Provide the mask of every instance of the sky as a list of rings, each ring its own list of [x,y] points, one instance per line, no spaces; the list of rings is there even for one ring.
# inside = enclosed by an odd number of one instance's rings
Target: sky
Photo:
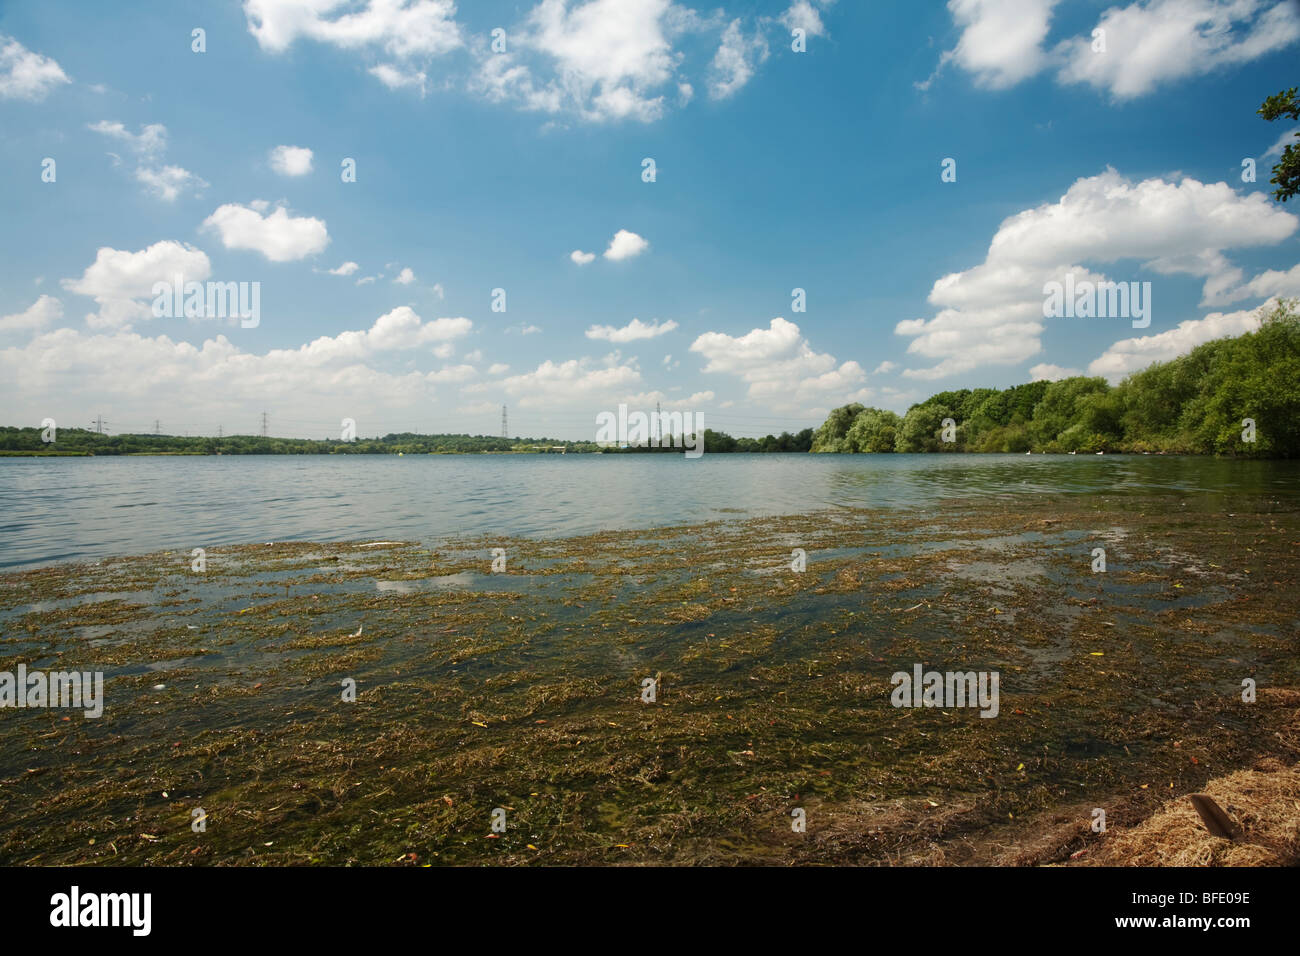
[[[830,409],[853,401],[899,411],[935,392],[1091,373],[1113,380],[1214,338],[1247,332],[1270,297],[1300,295],[1300,201],[1274,203],[1268,177],[1296,124],[1264,122],[1255,112],[1266,96],[1299,84],[1300,5],[1293,0],[949,0],[772,0],[697,7],[668,0],[253,0],[221,2],[0,2],[0,425],[83,427],[102,417],[110,433],[256,434],[266,413],[270,435],[337,439],[345,417],[363,438],[401,431],[499,434],[505,404],[512,436],[594,439],[597,413],[628,407],[701,413],[706,427],[748,437],[818,425]],[[1122,317],[1044,316],[1046,283],[1075,279],[1150,283],[1149,327]],[[157,283],[256,283],[256,322],[226,315],[155,315]]]

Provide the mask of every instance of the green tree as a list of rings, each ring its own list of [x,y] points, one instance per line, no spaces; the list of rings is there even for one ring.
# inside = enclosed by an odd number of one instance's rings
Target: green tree
[[[1270,181],[1277,187],[1273,194],[1275,201],[1283,202],[1300,192],[1300,149],[1294,141],[1285,146],[1278,162],[1273,168],[1273,175]],[[1297,97],[1297,88],[1293,87],[1268,97],[1256,113],[1271,122],[1284,118],[1294,121],[1300,120],[1300,101]]]
[[[832,410],[823,424],[819,427],[814,436],[811,448],[813,452],[835,453],[853,451],[846,441],[847,434],[854,420],[865,408],[861,403],[853,403]]]
[[[845,440],[850,450],[857,452],[874,453],[894,452],[900,420],[895,412],[873,408],[865,408],[854,420],[848,432]]]
[[[909,409],[898,428],[895,448],[899,453],[930,452],[945,450],[954,450],[951,444],[941,442],[942,419],[954,417],[947,405],[935,404],[919,404]]]

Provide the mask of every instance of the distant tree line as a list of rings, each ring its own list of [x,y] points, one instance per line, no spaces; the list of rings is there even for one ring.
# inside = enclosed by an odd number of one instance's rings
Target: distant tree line
[[[0,427],[0,452],[111,455],[146,454],[205,455],[294,454],[384,454],[592,452],[601,450],[594,442],[576,442],[557,439],[530,439],[461,434],[441,435],[422,435],[411,433],[395,433],[372,439],[358,439],[354,441],[302,439],[239,435],[220,437],[193,437],[145,434],[106,435],[83,429],[57,429],[54,443],[43,442],[40,428]]]
[[[1263,316],[1258,331],[1206,343],[1169,362],[1157,363],[1111,387],[1104,378],[1078,376],[1053,382],[1039,381],[1002,390],[986,388],[944,391],[910,407],[904,416],[855,403],[833,410],[814,436],[812,451],[848,453],[917,452],[1115,452],[1225,455],[1268,458],[1300,457],[1300,301],[1282,301]]]
[[[0,427],[0,455],[130,455],[134,454],[193,455],[378,454],[561,453],[632,453],[665,451],[682,454],[682,447],[666,448],[642,447],[608,448],[591,441],[572,441],[544,438],[506,438],[469,434],[425,435],[410,433],[392,433],[379,438],[352,441],[281,438],[232,434],[221,438],[142,434],[109,435],[78,428],[56,429],[54,443],[43,442],[41,428]],[[785,432],[760,438],[739,438],[706,429],[704,439],[707,453],[744,452],[808,452],[812,446],[813,429],[809,428],[795,435]]]

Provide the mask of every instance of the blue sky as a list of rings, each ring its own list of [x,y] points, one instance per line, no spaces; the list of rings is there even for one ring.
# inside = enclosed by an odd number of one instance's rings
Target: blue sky
[[[940,389],[1008,385],[1077,371],[1118,377],[1220,335],[1241,334],[1272,295],[1300,295],[1299,210],[1271,202],[1267,180],[1286,128],[1253,115],[1265,96],[1295,84],[1300,12],[1295,2],[1175,0],[1115,4],[1034,0],[870,3],[782,0],[696,8],[663,0],[452,3],[448,0],[249,0],[245,3],[49,3],[0,6],[0,157],[7,187],[0,195],[0,391],[6,424],[84,425],[101,413],[113,431],[253,432],[267,410],[273,435],[334,437],[347,416],[364,436],[398,430],[496,432],[506,403],[513,434],[593,438],[595,413],[625,403],[702,412],[706,426],[746,436],[818,424],[828,409],[853,400],[898,410]],[[1043,284],[1069,273],[1152,283],[1151,326],[1137,331],[1126,318],[1043,318]],[[151,287],[180,270],[187,279],[260,283],[260,322],[153,317]],[[1242,159],[1257,161],[1257,182],[1242,182]],[[356,160],[356,182],[340,181],[343,159]],[[941,181],[943,159],[956,160],[956,182]],[[492,289],[505,289],[506,312],[492,311]],[[792,289],[805,289],[806,311],[793,311]],[[656,161],[655,182],[642,181],[644,157]],[[206,52],[192,51],[194,28],[204,29]],[[505,53],[492,50],[493,29],[504,29]],[[55,181],[42,181],[44,159],[55,160]],[[791,50],[794,29],[803,30],[806,52]]]

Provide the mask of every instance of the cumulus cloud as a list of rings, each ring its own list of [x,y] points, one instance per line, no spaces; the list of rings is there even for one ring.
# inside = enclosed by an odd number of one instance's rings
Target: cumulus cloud
[[[1239,284],[1225,286],[1219,289],[1202,304],[1214,306],[1223,305],[1250,298],[1289,297],[1300,296],[1300,263],[1286,271],[1266,270],[1248,281]],[[1236,274],[1240,276],[1240,271],[1236,269]]]
[[[315,218],[291,216],[285,207],[278,207],[268,214],[263,214],[270,205],[263,201],[255,201],[247,206],[233,203],[222,205],[204,221],[203,226],[215,230],[226,248],[252,250],[260,253],[272,262],[296,261],[320,252],[328,245],[329,238],[325,222]]]
[[[271,150],[269,157],[272,169],[277,173],[284,176],[295,177],[306,175],[312,171],[313,165],[313,152],[310,148],[284,145],[280,145]]]
[[[1135,182],[1110,169],[1100,175],[1078,179],[1058,201],[1027,210],[1003,220],[981,265],[937,279],[928,298],[940,310],[931,318],[899,321],[894,332],[912,338],[907,353],[936,361],[931,367],[905,369],[905,377],[934,380],[985,364],[1015,364],[1040,352],[1043,327],[1043,286],[1073,272],[1077,280],[1098,281],[1105,278],[1084,265],[1136,260],[1146,269],[1161,275],[1185,274],[1205,278],[1206,297],[1240,276],[1223,254],[1226,249],[1279,243],[1294,232],[1300,219],[1271,205],[1260,192],[1241,196],[1225,183],[1206,184],[1187,177],[1176,183],[1157,178]]]
[[[586,330],[585,335],[588,339],[605,340],[618,344],[645,339],[651,339],[675,330],[678,326],[674,320],[668,320],[662,323],[656,320],[646,324],[635,318],[627,326],[617,327],[605,325],[593,325]]]
[[[602,363],[586,357],[559,362],[546,360],[529,372],[507,377],[488,386],[482,383],[466,386],[464,394],[474,395],[489,389],[494,393],[505,392],[518,407],[566,407],[593,401],[613,403],[642,381],[640,373],[633,365],[614,357]]]
[[[949,62],[972,74],[977,86],[1004,90],[1059,63],[1055,79],[1062,84],[1086,84],[1121,101],[1149,94],[1163,85],[1250,61],[1285,48],[1300,39],[1300,7],[1291,0],[1143,0],[1104,9],[1096,23],[1081,34],[1058,42],[1048,53],[1045,42],[1058,0],[949,0],[948,8],[961,34],[956,46],[942,55],[937,72],[918,86],[925,90]],[[1104,38],[1104,49],[1093,49]]]
[[[835,0],[819,0],[815,3],[810,0],[794,0],[791,4],[777,19],[787,30],[802,29],[807,37],[824,36],[826,32],[818,7],[829,7]]]
[[[301,37],[348,50],[366,49],[381,50],[392,57],[439,56],[463,45],[460,26],[455,20],[456,8],[454,0],[367,0],[357,3],[346,0],[245,0],[244,5],[249,31],[265,51],[276,53],[283,52]]]
[[[411,268],[405,266],[393,280],[394,284],[408,285],[414,282],[416,278]]]
[[[748,397],[778,410],[795,410],[812,402],[830,401],[836,404],[856,400],[866,394],[860,387],[867,375],[856,361],[839,362],[830,354],[816,352],[803,336],[798,326],[781,317],[771,319],[768,328],[756,328],[738,338],[719,332],[705,332],[692,343],[690,350],[706,358],[705,373],[719,373],[737,376],[748,385]]]
[[[1084,373],[1080,370],[1047,363],[1040,363],[1029,368],[1031,382],[1042,381],[1056,381],[1067,378],[1079,376]]]
[[[668,0],[595,0],[570,7],[566,0],[543,0],[533,8],[523,24],[507,32],[513,52],[485,54],[474,87],[493,101],[511,101],[526,109],[555,113],[568,109],[591,121],[630,119],[647,122],[660,118],[664,110],[664,96],[661,91],[673,78],[678,59],[671,42],[689,23],[688,15]]]
[[[1047,35],[1053,10],[1060,0],[949,0],[948,8],[955,24],[962,31],[955,47],[942,55],[939,69],[950,61],[973,75],[976,85],[991,89],[1005,89],[1037,73],[1047,64],[1042,45]]]
[[[349,276],[355,273],[359,270],[359,264],[353,261],[346,261],[339,266],[333,269],[327,270],[328,274],[339,276]]]
[[[462,383],[475,377],[478,373],[473,366],[466,364],[447,367],[440,370],[428,373],[425,377],[427,381],[435,384],[444,383]]]
[[[436,386],[464,374],[460,371],[387,373],[370,364],[391,353],[459,337],[470,332],[470,320],[452,317],[425,322],[404,306],[379,318],[370,329],[319,338],[298,348],[273,349],[261,354],[241,350],[221,334],[197,346],[165,336],[149,337],[125,330],[90,335],[69,327],[38,335],[21,348],[0,349],[0,390],[6,405],[20,415],[45,414],[51,395],[73,408],[95,401],[97,408],[108,395],[115,414],[151,421],[160,407],[179,420],[216,422],[232,414],[243,415],[252,426],[258,412],[271,402],[281,416],[307,421],[329,421],[328,428],[337,429],[341,414],[370,422],[398,408],[428,409]],[[340,408],[340,396],[347,396],[347,405]]]
[[[710,94],[718,100],[732,95],[745,85],[768,54],[766,42],[757,30],[746,31],[739,19],[728,20],[720,10],[705,16],[669,0],[591,0],[582,4],[565,0],[540,0],[520,24],[508,30],[507,52],[491,51],[486,41],[479,52],[479,69],[469,86],[490,100],[550,114],[569,113],[589,122],[629,120],[648,123],[662,118],[672,100],[682,107],[692,100],[695,88],[686,69],[687,57],[677,40],[688,35],[717,35],[719,45],[707,69]],[[783,16],[792,21],[821,23],[814,8],[799,0]]]
[[[897,369],[898,365],[892,361],[886,360],[880,363],[874,370],[872,374],[887,374]]]
[[[593,261],[597,256],[593,253],[585,252],[581,250],[574,250],[570,255],[570,259],[575,263],[579,265],[586,265]]]
[[[1105,32],[1106,52],[1093,52],[1091,35],[1066,41],[1057,46],[1054,56],[1066,60],[1057,77],[1061,82],[1086,84],[1109,93],[1117,100],[1127,100],[1150,93],[1163,84],[1209,73],[1224,67],[1246,63],[1295,43],[1300,37],[1300,7],[1290,0],[1269,4],[1246,0],[1158,0],[1105,9],[1096,26]]]
[[[135,253],[101,246],[94,261],[80,277],[63,279],[61,284],[68,291],[93,298],[99,306],[99,312],[86,315],[86,322],[93,328],[127,328],[134,322],[153,318],[152,312],[146,300],[152,301],[154,283],[165,282],[172,283],[179,274],[185,282],[207,280],[211,273],[210,261],[204,252],[192,246],[173,240],[163,240]]]
[[[1156,334],[1117,341],[1089,365],[1088,374],[1096,376],[1104,376],[1114,384],[1130,373],[1144,369],[1153,363],[1167,361],[1187,353],[1197,346],[1216,339],[1240,335],[1260,328],[1260,309],[1227,313],[1211,313],[1203,318],[1183,321],[1176,328]],[[1275,299],[1264,304],[1265,311],[1275,303]]]
[[[53,88],[71,81],[55,60],[29,50],[14,38],[0,34],[0,98],[42,101]]]
[[[624,229],[620,229],[611,240],[607,249],[603,254],[604,258],[613,261],[620,261],[637,256],[649,247],[649,242],[639,235]]]
[[[0,317],[0,332],[21,331],[36,331],[57,321],[63,316],[63,306],[59,299],[43,293],[36,301],[24,311]]]

